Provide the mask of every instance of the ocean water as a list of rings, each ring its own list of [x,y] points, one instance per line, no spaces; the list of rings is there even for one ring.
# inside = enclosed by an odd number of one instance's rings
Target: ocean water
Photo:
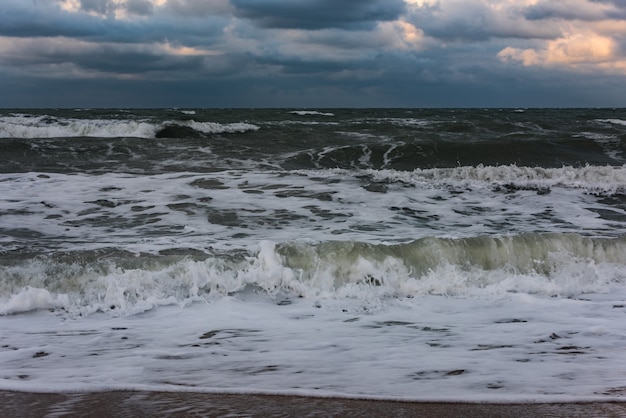
[[[626,109],[108,109],[3,109],[0,118],[0,390],[53,391],[128,389],[242,393],[271,393],[406,400],[499,401],[626,400]]]

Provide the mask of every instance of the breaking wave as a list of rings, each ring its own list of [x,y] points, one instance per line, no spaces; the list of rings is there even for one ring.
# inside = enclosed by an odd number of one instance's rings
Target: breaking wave
[[[0,117],[0,138],[49,138],[72,137],[91,137],[106,138],[129,137],[145,138],[166,137],[179,137],[191,133],[191,137],[227,133],[235,133],[259,130],[258,126],[247,123],[229,123],[199,122],[188,120],[154,122],[149,120],[115,119],[89,119],[61,118],[45,115],[36,116],[17,114]]]
[[[626,190],[626,166],[617,167],[613,166],[590,166],[576,167],[566,166],[558,168],[526,167],[514,165],[486,166],[480,164],[476,166],[468,166],[452,168],[419,169],[409,172],[393,170],[367,170],[368,174],[376,181],[391,182],[399,182],[413,184],[453,184],[457,186],[470,186],[474,184],[503,185],[513,188],[542,190],[553,187],[561,187],[583,189],[588,193],[623,194]]]
[[[289,112],[300,116],[307,116],[311,115],[322,116],[334,116],[334,113],[308,110],[296,110]]]
[[[136,255],[122,252],[107,256],[105,251],[82,252],[3,263],[0,273],[5,279],[0,286],[0,314],[7,315],[38,309],[58,309],[77,315],[105,312],[114,315],[132,315],[163,305],[186,305],[198,301],[205,302],[253,289],[273,297],[336,298],[346,298],[377,302],[389,298],[443,295],[454,297],[497,297],[512,293],[525,293],[561,297],[572,297],[589,292],[607,292],[626,283],[626,238],[592,238],[574,234],[547,233],[495,237],[485,236],[455,239],[429,237],[405,243],[390,245],[348,241],[328,241],[315,244],[261,242],[255,251],[207,255]]]

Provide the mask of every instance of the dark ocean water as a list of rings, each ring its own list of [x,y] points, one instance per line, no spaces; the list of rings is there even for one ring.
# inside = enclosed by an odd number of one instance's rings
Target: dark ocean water
[[[625,357],[614,350],[623,345],[623,296],[626,292],[626,109],[74,109],[0,110],[0,327],[17,330],[28,315],[37,315],[23,343],[3,333],[0,357],[8,370],[0,378],[10,387],[38,388],[52,381],[70,387],[97,385],[109,373],[98,365],[89,373],[85,359],[94,353],[84,335],[109,340],[112,329],[130,329],[128,324],[110,326],[112,321],[133,321],[144,344],[106,347],[103,359],[120,359],[113,374],[121,389],[143,385],[169,391],[175,385],[205,390],[223,387],[285,392],[296,390],[414,398],[414,391],[432,382],[431,400],[440,384],[454,389],[461,398],[492,399],[479,388],[505,387],[504,394],[520,393],[515,384],[488,367],[485,356],[462,362],[468,352],[488,350],[503,362],[502,370],[520,375],[514,364],[524,363],[542,378],[525,375],[522,395],[601,396],[623,394],[623,387],[598,378]],[[215,364],[209,379],[187,351],[193,344],[168,349],[172,337],[183,340],[191,335],[232,345],[234,352],[255,354]],[[78,354],[67,364],[85,364],[85,374],[62,373],[53,362],[34,372],[29,364],[38,352],[61,354],[67,320],[79,328],[69,334]],[[399,357],[367,364],[380,375],[381,382],[365,384],[358,365],[347,367],[345,359],[387,350],[391,340]],[[586,369],[566,372],[580,383],[569,389],[550,390],[564,379],[561,348],[571,355],[594,352],[600,360],[583,359]],[[330,341],[316,355],[329,357],[328,369],[339,368],[338,387],[304,357],[320,338]],[[147,355],[150,372],[128,380],[122,371],[147,348],[148,341],[164,353]],[[301,342],[286,354],[300,371],[266,361],[267,346],[282,347],[285,339]],[[423,343],[436,366],[400,374]],[[165,337],[150,340],[150,330],[165,322],[176,329],[183,319],[191,322]],[[209,315],[225,322],[199,333],[199,318]],[[511,335],[512,342],[479,342],[495,338],[494,326]],[[532,347],[539,340],[554,344],[561,339],[568,342],[545,352]],[[156,367],[163,355],[181,360],[171,369]],[[598,323],[574,321],[596,311]],[[553,361],[551,374],[543,375],[541,362]],[[423,340],[407,343],[408,333],[417,331]],[[245,318],[264,318],[265,324],[247,323]],[[447,354],[427,350],[447,346]],[[571,300],[587,300],[589,305],[570,304]],[[184,313],[170,314],[172,305]],[[474,330],[467,334],[459,323]]]
[[[407,171],[419,169],[485,165],[491,166],[504,165],[555,168],[566,166],[604,165],[621,166],[624,162],[626,119],[626,110],[584,109],[577,110],[545,109],[512,110],[508,109],[468,110],[342,109],[324,111],[256,110],[54,110],[45,109],[29,111],[3,111],[0,129],[3,156],[1,172],[48,171],[63,173],[80,172],[119,172],[153,174],[184,171],[207,172],[244,168],[261,170],[274,169],[389,169]]]

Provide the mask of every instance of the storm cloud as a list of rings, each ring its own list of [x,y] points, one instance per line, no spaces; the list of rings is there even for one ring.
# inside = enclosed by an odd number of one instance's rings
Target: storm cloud
[[[626,88],[626,2],[622,0],[394,0],[292,0],[3,0],[0,16],[0,91],[0,106],[146,106],[348,106],[623,106]],[[54,94],[63,86],[64,94]]]
[[[263,27],[302,29],[309,30],[327,28],[358,29],[371,29],[377,22],[395,20],[404,12],[406,6],[403,0],[294,0],[290,1],[270,0],[231,0],[235,10],[235,15],[253,20]]]

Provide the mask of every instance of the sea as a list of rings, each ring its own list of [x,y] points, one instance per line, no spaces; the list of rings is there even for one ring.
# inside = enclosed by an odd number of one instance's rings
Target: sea
[[[626,400],[626,109],[0,109],[0,390],[58,392],[128,390],[249,394],[273,394],[415,401],[539,402]]]

